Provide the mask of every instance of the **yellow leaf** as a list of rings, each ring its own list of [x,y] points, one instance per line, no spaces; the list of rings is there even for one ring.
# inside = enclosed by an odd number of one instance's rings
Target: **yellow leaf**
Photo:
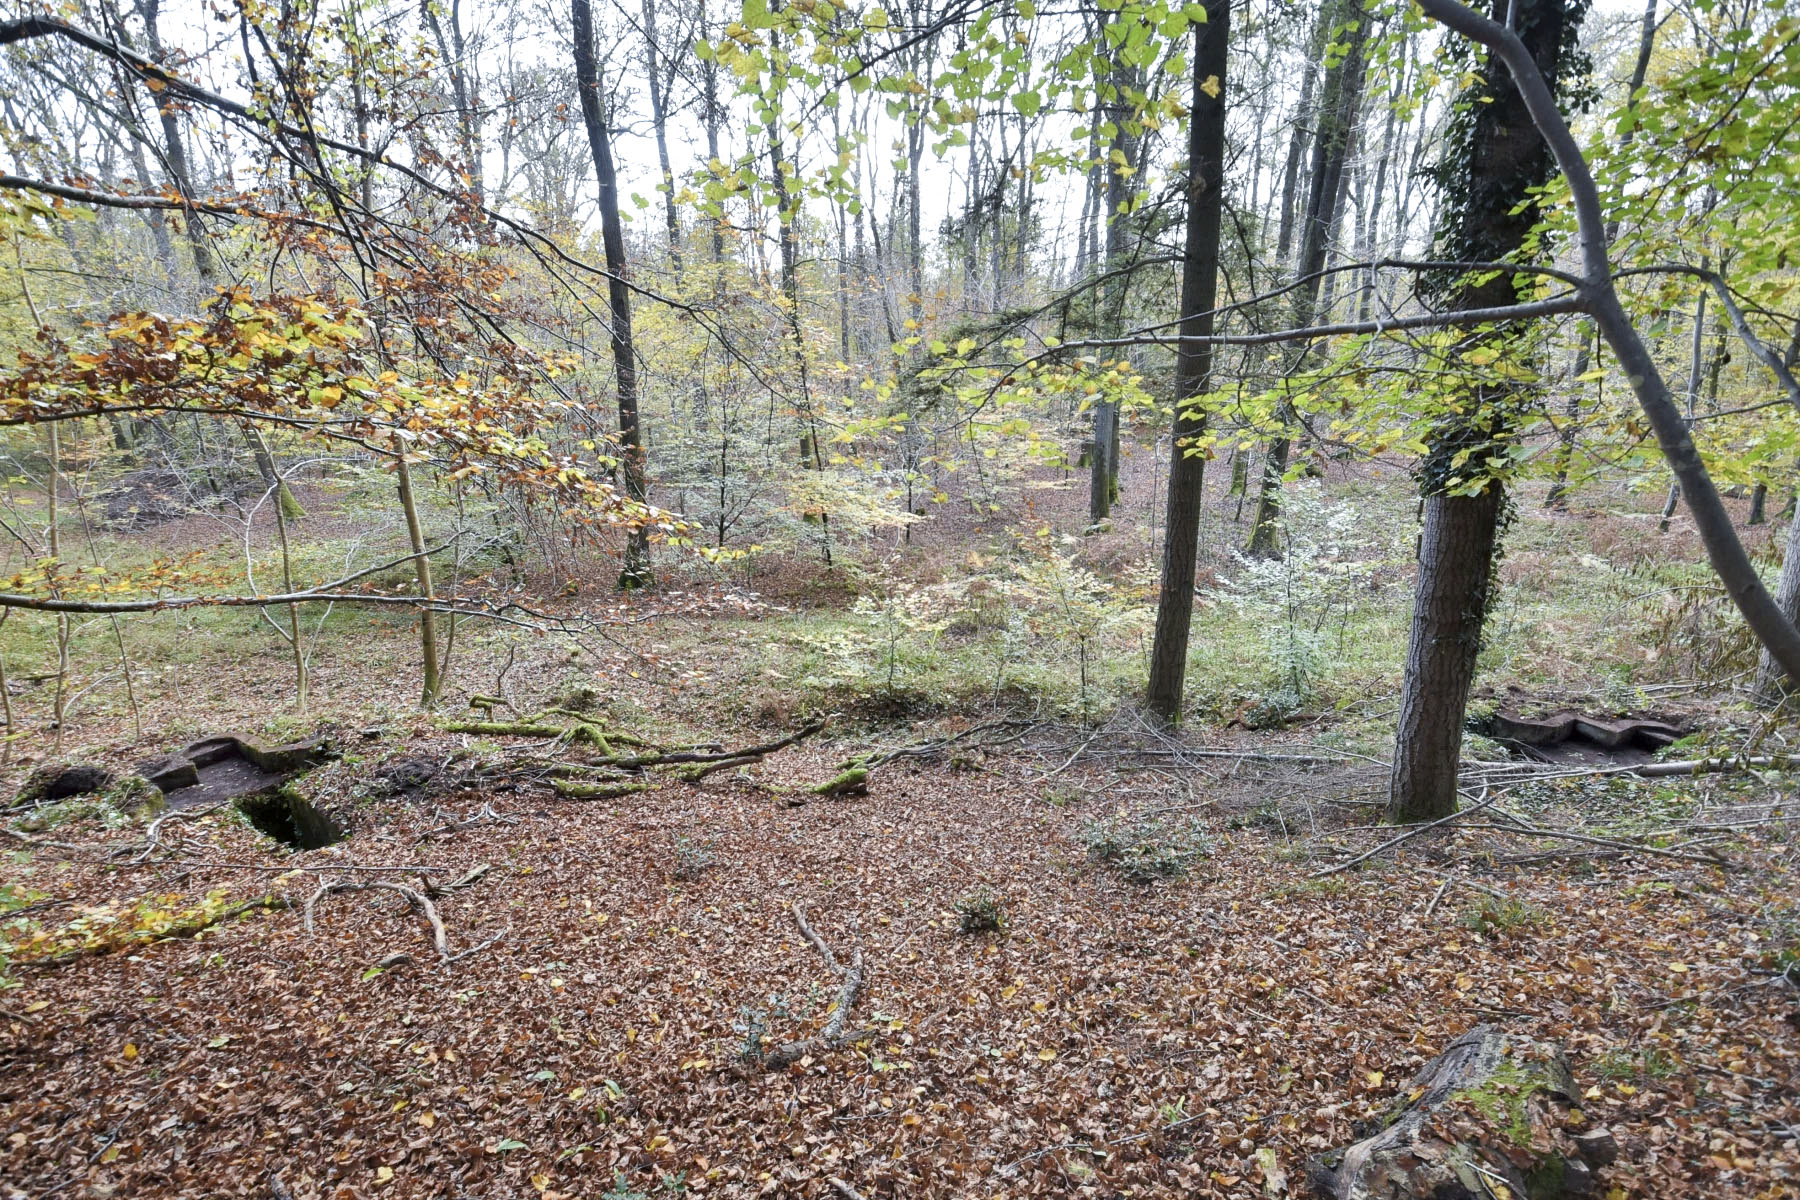
[[[1218,75],[1209,75],[1200,85],[1201,90],[1214,99],[1218,98],[1222,89]]]
[[[1054,1060],[1056,1057],[1056,1050],[1049,1048],[1044,1048],[1039,1051],[1037,1056],[1040,1061],[1047,1062]]]
[[[378,1183],[384,1184],[390,1181],[394,1178],[394,1172],[392,1168],[384,1165],[378,1168],[376,1172],[376,1179]]]
[[[40,1000],[25,1007],[23,1011],[27,1014],[32,1014],[43,1010],[49,1007],[50,1002],[45,1000]]]
[[[110,1163],[116,1160],[120,1155],[121,1151],[119,1146],[115,1144],[107,1148],[101,1155],[99,1161],[102,1163]]]
[[[437,1119],[434,1111],[426,1111],[419,1114],[417,1118],[417,1123],[422,1127],[429,1129],[434,1127]]]
[[[1371,1088],[1377,1088],[1382,1085],[1384,1078],[1384,1073],[1379,1071],[1371,1071],[1366,1073],[1367,1085]]]
[[[1689,969],[1688,966],[1682,963],[1672,963],[1669,968],[1672,973],[1681,974],[1687,973]]]
[[[138,1054],[138,1049],[135,1044],[127,1042],[123,1048],[122,1055],[126,1060],[135,1060]]]
[[[569,1092],[568,1097],[571,1101],[578,1101],[586,1093],[586,1087],[576,1087]]]

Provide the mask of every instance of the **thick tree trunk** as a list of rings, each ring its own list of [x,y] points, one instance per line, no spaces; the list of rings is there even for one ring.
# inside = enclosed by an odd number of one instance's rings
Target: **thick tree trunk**
[[[1484,381],[1471,384],[1462,411],[1436,430],[1421,472],[1426,511],[1390,789],[1388,819],[1400,823],[1441,818],[1457,810],[1457,775],[1463,724],[1490,593],[1492,561],[1505,501],[1503,481],[1490,475],[1491,463],[1503,463],[1515,399],[1508,384]],[[1464,140],[1447,148],[1443,177],[1464,203],[1449,215],[1441,240],[1450,258],[1463,261],[1499,261],[1519,254],[1537,219],[1531,191],[1553,176],[1555,162],[1531,122],[1523,96],[1502,62],[1491,57],[1473,85],[1474,120]],[[1510,4],[1535,62],[1548,80],[1558,79],[1563,44],[1573,16],[1563,0],[1493,0],[1499,17],[1506,18]],[[1507,274],[1472,284],[1455,281],[1450,304],[1465,309],[1504,305],[1517,299],[1517,282]],[[1507,356],[1529,352],[1521,336],[1505,331],[1474,335]]]
[[[1170,724],[1180,721],[1191,620],[1205,460],[1192,443],[1204,430],[1204,416],[1182,407],[1182,402],[1207,390],[1215,351],[1208,341],[1183,342],[1178,352],[1175,381],[1176,411],[1170,465],[1161,581],[1147,692],[1148,708]],[[1183,338],[1209,338],[1214,329],[1222,209],[1230,0],[1207,0],[1205,22],[1195,27],[1193,91],[1188,144],[1187,225],[1184,251],[1180,333]]]
[[[1402,823],[1434,819],[1455,810],[1463,720],[1468,692],[1473,680],[1490,584],[1493,556],[1504,490],[1496,481],[1477,496],[1433,496],[1426,499],[1415,600],[1396,737],[1388,819]]]
[[[616,175],[594,53],[590,0],[571,0],[576,78],[585,127],[596,171],[608,283],[611,351],[614,360],[624,481],[628,498],[641,504],[648,498],[639,418],[636,365],[625,252]],[[638,524],[628,536],[624,565],[617,584],[622,590],[643,587],[651,583],[647,529]]]

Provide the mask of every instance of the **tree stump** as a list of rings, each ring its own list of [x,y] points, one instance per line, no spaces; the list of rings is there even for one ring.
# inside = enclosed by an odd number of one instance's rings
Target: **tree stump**
[[[1484,1024],[1458,1038],[1421,1070],[1402,1094],[1401,1104],[1378,1133],[1308,1165],[1317,1194],[1333,1200],[1552,1200],[1595,1194],[1594,1169],[1609,1164],[1618,1153],[1609,1133],[1596,1129],[1583,1131],[1575,1105],[1578,1095],[1561,1048],[1508,1034]]]

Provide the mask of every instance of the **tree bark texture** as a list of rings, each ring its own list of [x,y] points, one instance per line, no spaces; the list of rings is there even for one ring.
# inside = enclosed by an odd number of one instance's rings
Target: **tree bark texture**
[[[617,180],[594,52],[590,0],[571,0],[576,78],[584,122],[597,177],[604,253],[607,268],[611,351],[614,359],[624,483],[628,499],[642,504],[647,498],[644,456],[641,439],[630,295],[626,279],[628,271],[619,206]],[[650,581],[647,530],[639,524],[628,536],[624,564],[618,582],[622,590],[646,586]]]
[[[1191,444],[1205,430],[1204,415],[1183,407],[1182,402],[1205,391],[1213,368],[1213,346],[1207,341],[1183,341],[1178,353],[1175,382],[1176,407],[1170,465],[1161,581],[1147,692],[1148,708],[1166,721],[1177,722],[1181,716],[1191,620],[1205,462]],[[1229,38],[1230,0],[1208,0],[1206,21],[1195,28],[1194,83],[1189,129],[1186,238],[1184,250],[1180,332],[1183,338],[1209,338],[1214,330],[1224,179],[1227,48]]]
[[[1420,472],[1426,510],[1390,788],[1389,818],[1397,823],[1438,819],[1455,811],[1462,728],[1490,593],[1493,555],[1506,502],[1503,479],[1516,405],[1530,400],[1506,382],[1476,381],[1469,389],[1460,413],[1440,423]],[[1533,126],[1522,95],[1503,63],[1491,57],[1475,81],[1466,133],[1447,148],[1439,183],[1460,203],[1449,210],[1439,241],[1449,259],[1461,261],[1503,261],[1520,253],[1539,217],[1530,196],[1554,174],[1555,160]],[[1564,0],[1493,0],[1500,17],[1511,13],[1541,74],[1554,82],[1575,22]],[[1517,280],[1505,272],[1476,283],[1450,282],[1449,306],[1466,311],[1517,302]],[[1504,358],[1527,355],[1530,346],[1518,330],[1471,334]]]

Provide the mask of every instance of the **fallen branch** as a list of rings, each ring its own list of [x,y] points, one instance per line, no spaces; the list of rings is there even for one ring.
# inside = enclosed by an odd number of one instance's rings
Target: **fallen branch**
[[[1637,843],[1533,826],[1515,817],[1516,824],[1484,822],[1463,826],[1468,829],[1481,829],[1520,835],[1565,840],[1601,847],[1718,867],[1731,867],[1731,862],[1721,856],[1691,854],[1647,846]]]
[[[210,928],[252,911],[292,908],[294,902],[286,897],[272,894],[237,904],[213,914],[196,917],[164,928],[147,937],[138,937],[119,944],[101,944],[79,948],[69,952],[41,959],[16,959],[13,965],[18,968],[49,969],[61,966],[82,958],[103,955],[126,949],[136,949],[162,941],[193,937]]]
[[[710,763],[739,758],[761,758],[799,743],[824,728],[824,719],[813,719],[794,732],[774,742],[740,749],[705,752],[699,751],[672,751],[633,756],[613,756],[599,760],[598,765],[615,767],[626,770],[635,770],[655,766],[694,763]]]
[[[1498,795],[1488,796],[1484,790],[1483,798],[1470,808],[1458,811],[1447,816],[1412,829],[1356,857],[1339,864],[1311,873],[1307,878],[1316,879],[1346,870],[1424,833],[1456,821],[1487,807],[1499,799]]]
[[[1630,769],[1633,773],[1650,778],[1736,772],[1757,769],[1791,770],[1800,769],[1800,755],[1780,756],[1747,756],[1719,757],[1644,764]]]
[[[683,782],[696,783],[708,775],[721,771],[735,769],[763,762],[763,756],[758,754],[747,754],[740,756],[720,759],[716,761],[679,766],[671,773],[673,777]]]
[[[553,779],[552,787],[556,794],[567,799],[580,800],[597,800],[617,798],[627,795],[651,791],[652,785],[646,782],[590,783],[562,779]]]
[[[493,944],[510,931],[510,926],[486,941],[465,951],[453,954],[449,948],[446,929],[441,916],[429,896],[407,885],[381,881],[354,882],[321,880],[318,888],[303,905],[303,929],[309,934],[314,933],[316,908],[320,900],[332,894],[360,891],[388,891],[399,895],[406,900],[413,910],[423,915],[430,926],[433,945],[438,954],[441,966],[448,966]],[[444,890],[453,890],[471,885],[486,874],[486,863],[465,875],[464,879]]]
[[[824,797],[866,794],[869,768],[854,767],[845,770],[836,776],[809,789],[814,794]]]
[[[807,922],[803,906],[796,901],[791,909],[802,935],[822,957],[828,969],[841,980],[833,1011],[819,1036],[782,1044],[763,1056],[762,1063],[768,1070],[782,1069],[817,1051],[835,1050],[873,1035],[874,1031],[867,1029],[845,1034],[844,1026],[855,1004],[863,983],[863,959],[860,947],[853,949],[849,964],[840,964],[828,945]]]

